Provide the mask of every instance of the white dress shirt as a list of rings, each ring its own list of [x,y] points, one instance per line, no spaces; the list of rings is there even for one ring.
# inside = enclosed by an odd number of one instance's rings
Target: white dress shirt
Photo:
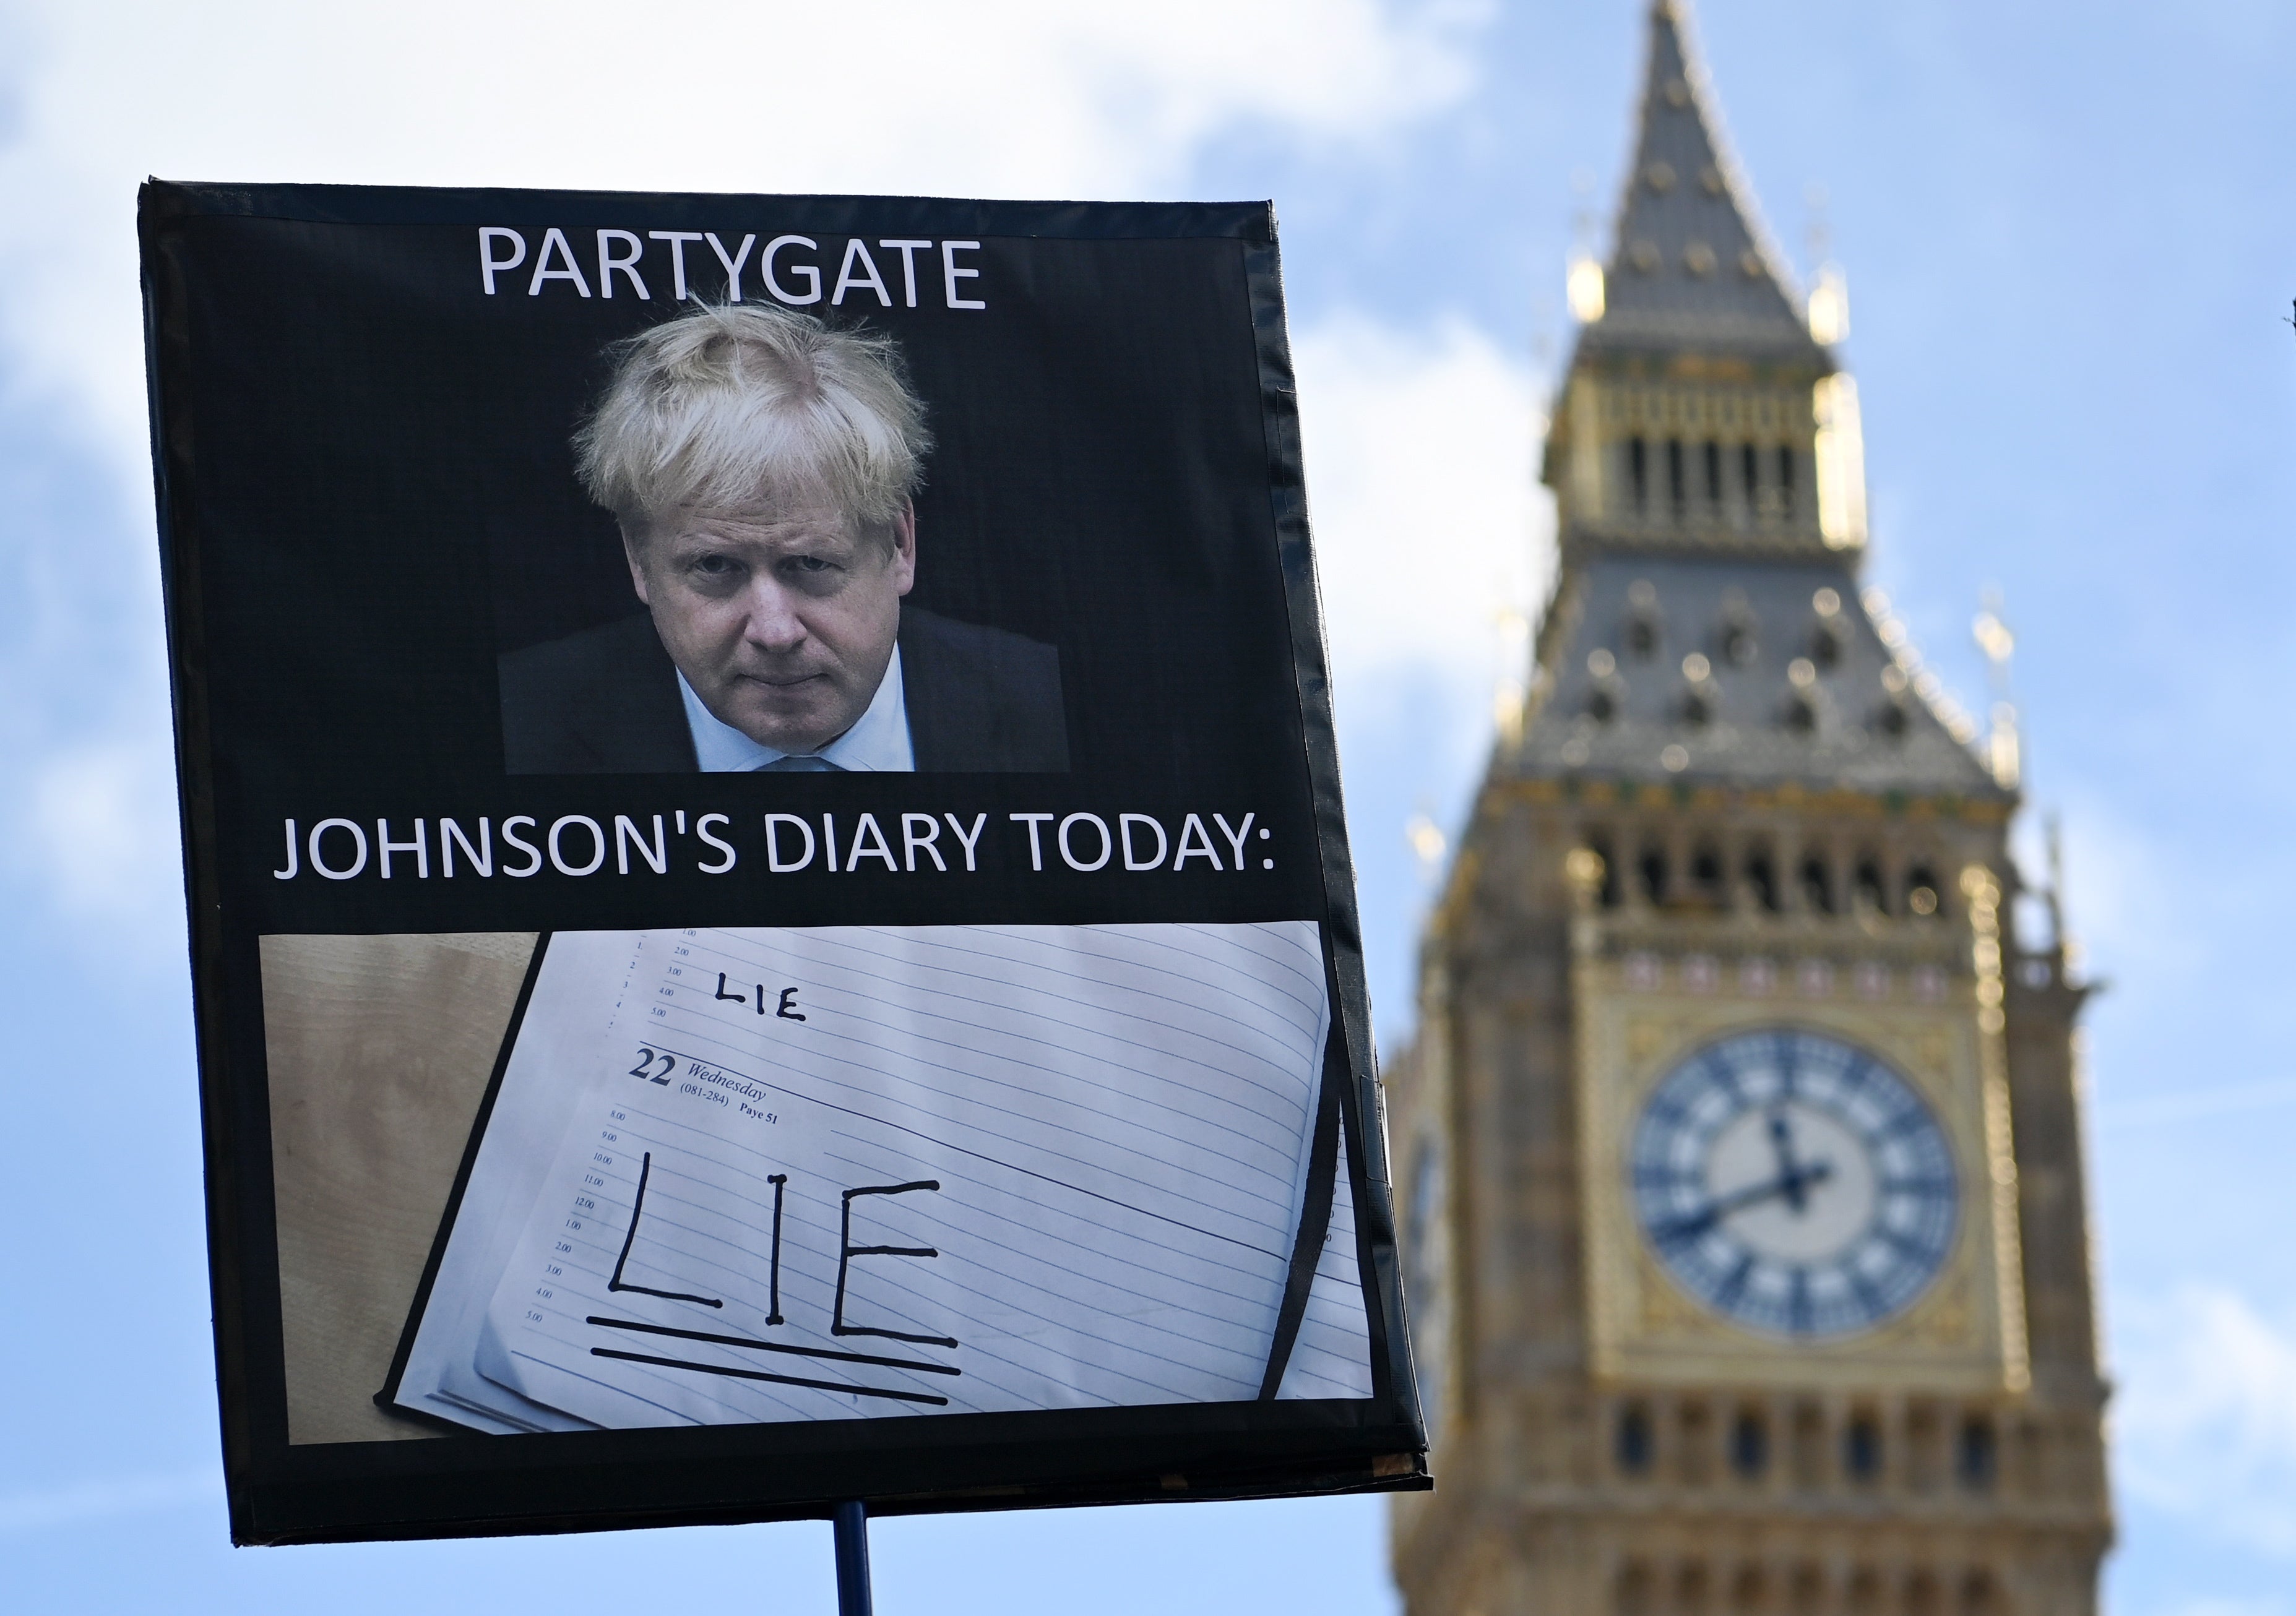
[[[900,650],[897,644],[871,705],[846,732],[814,755],[835,769],[854,771],[914,772],[915,765],[906,706]],[[711,714],[680,670],[677,681],[701,772],[755,771],[790,755],[760,743]]]

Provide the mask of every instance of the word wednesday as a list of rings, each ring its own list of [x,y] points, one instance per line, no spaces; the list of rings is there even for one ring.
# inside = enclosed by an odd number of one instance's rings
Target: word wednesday
[[[927,288],[937,276],[946,307],[954,310],[983,310],[986,299],[962,295],[980,289],[960,283],[980,280],[983,272],[959,258],[980,251],[980,241],[883,238],[873,244],[858,237],[845,241],[840,255],[827,253],[815,238],[791,233],[777,234],[758,249],[756,233],[746,233],[730,249],[717,232],[595,230],[594,258],[581,257],[563,229],[548,226],[536,244],[516,228],[487,225],[477,230],[481,287],[488,298],[516,286],[521,266],[532,265],[524,279],[526,296],[540,297],[545,286],[562,285],[583,298],[613,298],[619,289],[648,301],[664,285],[674,302],[694,297],[693,276],[711,274],[698,249],[705,243],[723,273],[724,297],[730,302],[742,302],[746,273],[766,295],[786,305],[843,304],[872,296],[884,309],[896,306],[887,268],[899,282],[904,307],[919,307],[921,254]],[[839,257],[835,281],[828,283],[823,267],[832,255]]]
[[[645,870],[665,876],[685,853],[695,871],[714,876],[731,874],[741,861],[728,814],[709,812],[692,820],[681,809],[645,823],[615,813],[611,830],[588,814],[565,814],[545,828],[535,816],[480,817],[471,828],[449,818],[413,820],[395,835],[389,818],[375,819],[372,840],[364,822],[340,817],[323,819],[303,830],[296,819],[284,820],[284,864],[270,874],[282,882],[309,873],[337,882],[361,877],[432,878],[434,850],[439,877],[529,877],[549,869],[567,877]],[[1097,812],[1010,812],[1011,829],[1003,854],[1016,863],[1024,845],[1030,872],[1044,873],[1055,859],[1070,871],[1244,871],[1252,863],[1246,846],[1272,841],[1272,831],[1247,812],[1233,825],[1225,814],[1203,815],[1188,812],[1173,832],[1156,815],[1117,813],[1114,826]],[[843,829],[833,812],[814,820],[787,812],[765,813],[758,836],[768,873],[978,873],[983,855],[999,856],[982,843],[989,815],[898,813],[898,846],[874,812],[863,812]],[[1271,847],[1258,846],[1259,869],[1275,869]]]

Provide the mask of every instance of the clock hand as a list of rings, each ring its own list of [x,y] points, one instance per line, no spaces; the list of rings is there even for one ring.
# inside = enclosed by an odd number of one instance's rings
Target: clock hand
[[[1798,1214],[1807,1210],[1806,1186],[1824,1180],[1830,1173],[1830,1167],[1822,1163],[1805,1169],[1799,1163],[1794,1154],[1790,1125],[1783,1108],[1770,1116],[1767,1129],[1779,1163],[1778,1182],[1790,1207]]]
[[[1714,1227],[1726,1215],[1775,1196],[1784,1196],[1798,1212],[1806,1206],[1805,1187],[1823,1182],[1831,1177],[1831,1163],[1819,1162],[1804,1166],[1796,1164],[1775,1178],[1747,1186],[1712,1199],[1704,1208],[1652,1229],[1652,1237],[1663,1245],[1694,1238]]]
[[[1808,1209],[1807,1188],[1825,1182],[1831,1176],[1831,1163],[1818,1160],[1805,1166],[1797,1166],[1784,1188],[1789,1205],[1798,1214]]]

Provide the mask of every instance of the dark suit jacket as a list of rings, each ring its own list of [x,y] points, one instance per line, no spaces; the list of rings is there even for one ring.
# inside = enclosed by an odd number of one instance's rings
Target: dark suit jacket
[[[512,774],[695,772],[698,764],[675,670],[649,616],[639,616],[504,655],[498,661],[506,770]],[[906,703],[915,764],[920,772],[1065,772],[1070,765],[1057,649],[1002,630],[954,622],[904,605],[898,632]]]

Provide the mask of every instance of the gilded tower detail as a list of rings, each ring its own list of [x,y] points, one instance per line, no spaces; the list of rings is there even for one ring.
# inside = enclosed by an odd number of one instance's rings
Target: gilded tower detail
[[[1653,8],[1638,140],[1609,263],[1574,290],[1585,322],[1555,405],[1543,473],[1557,501],[1562,564],[1521,722],[1501,737],[1423,942],[1418,1041],[1388,1076],[1405,1261],[1439,1490],[1396,1500],[1393,1562],[1412,1616],[1776,1612],[1778,1616],[2088,1616],[2111,1533],[2076,1073],[2079,984],[2060,934],[2021,943],[2009,917],[2025,891],[2006,843],[2017,802],[2013,747],[1980,755],[1880,599],[1859,590],[1866,506],[1855,386],[1786,278],[1731,159],[1675,5]]]

